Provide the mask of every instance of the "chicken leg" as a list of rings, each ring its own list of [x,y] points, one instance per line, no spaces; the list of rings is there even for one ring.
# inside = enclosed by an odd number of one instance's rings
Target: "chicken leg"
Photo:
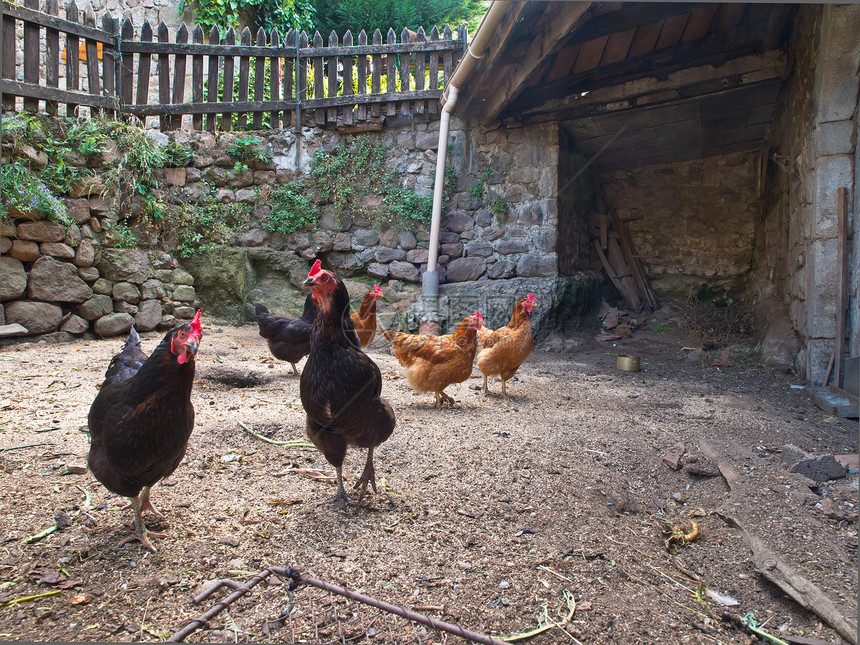
[[[166,537],[166,533],[161,533],[151,532],[146,529],[141,516],[143,504],[141,499],[144,495],[142,490],[140,495],[131,499],[131,505],[134,511],[134,520],[135,534],[122,540],[119,545],[121,547],[130,542],[137,540],[141,542],[147,549],[154,553],[158,552],[151,543],[149,538],[162,538]],[[152,508],[148,500],[149,486],[144,489],[146,492],[146,503]]]
[[[443,391],[435,392],[436,402],[434,406],[441,409],[444,405],[446,403],[453,407],[455,400]]]
[[[488,385],[488,378],[486,374],[484,374],[483,377],[483,391],[484,395],[488,395],[489,394]]]
[[[292,366],[294,373],[294,375],[299,375],[299,372],[295,363],[290,363],[291,367]]]
[[[140,514],[148,510],[154,514],[159,519],[165,520],[165,516],[158,511],[153,505],[150,500],[150,495],[151,487],[145,485],[142,489],[139,495],[140,505]],[[133,503],[130,502],[121,508],[122,511],[133,507]]]

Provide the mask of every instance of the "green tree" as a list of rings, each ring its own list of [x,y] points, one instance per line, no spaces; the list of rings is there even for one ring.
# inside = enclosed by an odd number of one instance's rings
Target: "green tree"
[[[230,27],[238,28],[248,26],[254,31],[260,27],[270,30],[275,27],[282,36],[292,28],[309,31],[314,27],[315,9],[310,0],[180,0],[179,11],[191,10],[194,22],[199,23],[207,33],[213,25],[219,27],[223,32]]]
[[[398,35],[404,27],[415,30],[422,26],[428,31],[435,25],[441,29],[447,23],[453,27],[465,22],[472,32],[485,12],[489,3],[484,0],[312,0],[316,13],[314,28],[326,37],[333,29],[340,37],[349,29],[355,34],[363,29],[369,34],[378,29],[384,33],[392,27]]]

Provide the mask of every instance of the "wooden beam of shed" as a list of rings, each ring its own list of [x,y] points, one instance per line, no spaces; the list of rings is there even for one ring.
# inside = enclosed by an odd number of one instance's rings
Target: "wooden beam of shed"
[[[746,56],[726,63],[718,67],[708,65],[678,71],[663,80],[656,77],[640,78],[635,83],[627,83],[599,89],[582,96],[577,93],[556,100],[552,100],[532,109],[524,107],[517,109],[516,103],[511,106],[518,122],[532,121],[548,114],[564,120],[570,120],[666,104],[730,90],[788,77],[790,70],[786,57],[775,51],[764,55]]]
[[[494,119],[510,99],[517,96],[532,80],[537,69],[551,56],[561,49],[571,31],[577,27],[587,14],[590,3],[553,3],[547,8],[536,27],[534,37],[529,45],[523,58],[508,74],[497,74],[498,80],[490,93],[490,98],[482,105],[482,117],[489,121]]]

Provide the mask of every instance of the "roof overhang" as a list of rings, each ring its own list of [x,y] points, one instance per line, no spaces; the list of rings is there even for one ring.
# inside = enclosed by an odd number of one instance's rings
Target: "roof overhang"
[[[504,18],[494,30],[487,53],[476,63],[467,83],[462,86],[455,113],[486,125],[525,125],[550,121],[560,122],[579,151],[589,156],[601,152],[594,165],[612,169],[687,159],[763,146],[780,88],[790,72],[787,51],[794,6],[783,4],[508,2]]]

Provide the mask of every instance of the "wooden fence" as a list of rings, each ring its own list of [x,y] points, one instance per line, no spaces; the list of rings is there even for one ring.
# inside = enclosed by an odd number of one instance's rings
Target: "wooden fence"
[[[257,30],[255,38],[247,27],[238,37],[231,27],[223,36],[216,26],[206,35],[198,24],[189,29],[182,24],[171,42],[168,27],[162,22],[156,28],[144,21],[135,40],[135,26],[127,19],[121,22],[106,13],[99,29],[91,6],[81,14],[71,1],[60,18],[58,0],[47,0],[43,13],[37,0],[24,0],[24,7],[1,0],[2,42],[0,46],[0,88],[3,110],[41,112],[74,116],[82,105],[95,114],[159,117],[162,130],[179,129],[184,115],[189,115],[192,128],[214,130],[277,128],[310,123],[359,124],[398,114],[436,114],[441,91],[464,51],[467,35],[464,27],[459,28],[456,40],[448,26],[441,35],[435,27],[430,33],[403,31],[399,39],[391,28],[385,36],[377,29],[370,40],[363,30],[355,40],[349,31],[340,40],[333,31],[324,45],[322,35],[291,30],[283,37],[276,31]]]

